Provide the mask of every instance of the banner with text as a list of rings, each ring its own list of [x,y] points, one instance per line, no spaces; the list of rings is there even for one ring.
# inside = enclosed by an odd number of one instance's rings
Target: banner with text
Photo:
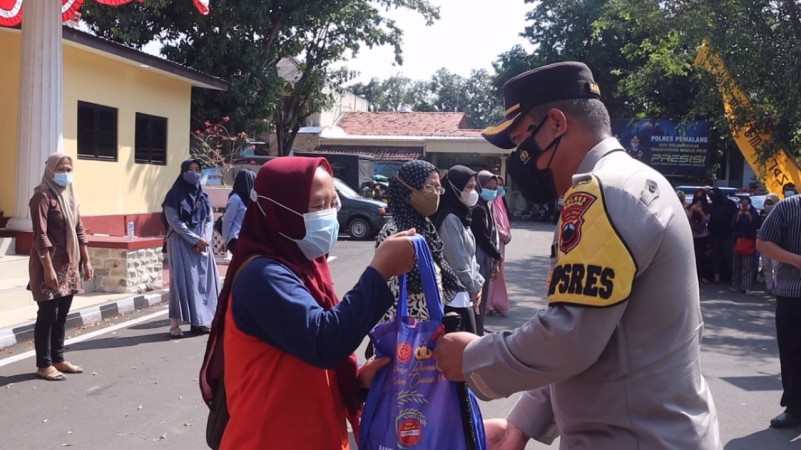
[[[664,175],[685,176],[704,176],[708,169],[710,124],[706,121],[681,122],[662,119],[617,119],[612,121],[612,131],[629,154],[633,157],[649,165]]]

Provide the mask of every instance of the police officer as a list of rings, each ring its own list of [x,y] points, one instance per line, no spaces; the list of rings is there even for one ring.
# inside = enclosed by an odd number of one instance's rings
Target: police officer
[[[562,62],[533,69],[509,80],[504,86],[505,121],[482,132],[485,138],[500,148],[518,147],[509,158],[509,172],[529,201],[543,204],[564,194],[564,205],[557,228],[547,295],[550,304],[518,329],[480,337],[467,333],[449,333],[439,339],[434,355],[447,379],[466,381],[481,399],[490,400],[527,390],[505,419],[488,420],[486,424],[488,442],[493,449],[523,449],[530,437],[548,443],[561,435],[561,448],[624,449],[720,449],[717,415],[711,394],[701,373],[699,344],[703,327],[697,276],[693,264],[692,235],[686,215],[670,184],[661,174],[631,157],[611,134],[609,114],[600,99],[600,91],[587,66],[578,62]]]

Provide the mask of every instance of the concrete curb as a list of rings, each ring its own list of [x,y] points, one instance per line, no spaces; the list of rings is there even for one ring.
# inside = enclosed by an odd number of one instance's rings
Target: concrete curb
[[[121,314],[143,309],[160,304],[169,302],[169,289],[163,289],[145,294],[137,294],[127,297],[98,304],[73,311],[68,315],[66,325],[67,329],[90,325],[101,321],[105,319],[115,317]],[[21,342],[32,340],[35,321],[29,321],[6,328],[0,328],[0,348],[9,347]]]

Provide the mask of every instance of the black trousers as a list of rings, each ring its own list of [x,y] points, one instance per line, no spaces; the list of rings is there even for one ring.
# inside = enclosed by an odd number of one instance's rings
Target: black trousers
[[[73,298],[73,294],[51,300],[37,302],[38,306],[37,317],[34,328],[34,344],[36,356],[36,363],[38,368],[45,368],[53,364],[63,362],[66,321]]]
[[[781,398],[780,405],[786,407],[788,411],[795,415],[801,415],[801,325],[801,298],[777,296],[776,311],[775,319],[779,352],[783,393]]]

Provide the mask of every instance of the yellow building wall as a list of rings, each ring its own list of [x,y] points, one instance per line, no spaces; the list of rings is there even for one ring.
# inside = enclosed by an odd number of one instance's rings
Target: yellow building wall
[[[13,216],[15,211],[16,167],[17,121],[19,89],[19,62],[20,42],[18,33],[0,32],[0,54],[4,60],[0,66],[0,162],[0,211],[3,211],[5,216]]]
[[[64,152],[74,158],[74,187],[83,216],[144,213],[160,211],[163,198],[180,171],[180,163],[189,156],[191,85],[186,81],[66,43],[63,48],[63,122]],[[0,30],[0,54],[4,58],[0,70],[0,159],[0,209],[9,217],[15,212],[17,122],[19,89],[20,33],[15,30]],[[118,109],[118,158],[116,162],[77,159],[77,101],[85,101]],[[167,165],[138,164],[134,162],[135,116],[137,112],[168,118]]]
[[[81,215],[101,215],[154,212],[162,210],[160,206],[168,190],[180,172],[180,163],[189,156],[190,113],[191,87],[189,83],[74,47],[64,46],[64,152],[74,157],[74,188],[81,205]],[[118,162],[77,159],[77,111],[79,100],[117,108],[118,126]],[[138,112],[167,118],[167,166],[134,163],[135,116]]]

